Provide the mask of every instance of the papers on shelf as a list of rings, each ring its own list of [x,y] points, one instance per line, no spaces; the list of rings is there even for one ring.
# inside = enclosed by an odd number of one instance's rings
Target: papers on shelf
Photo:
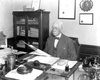
[[[77,62],[78,61],[73,61],[65,60],[61,60],[59,61],[53,65],[52,68],[63,70],[65,70],[65,67],[68,62],[69,68],[72,68]],[[60,65],[59,65],[59,62],[62,62],[64,64]]]
[[[39,49],[37,49],[37,50],[29,53],[29,54],[33,54],[43,56],[52,56],[43,51]]]
[[[33,70],[31,73],[26,74],[22,75],[24,74],[18,74],[16,70],[18,69],[15,69],[9,72],[5,75],[7,77],[16,79],[21,80],[35,80],[39,75],[43,73],[43,71],[42,70],[34,69]]]
[[[32,59],[27,60],[29,61],[33,61],[37,60],[42,63],[53,65],[55,62],[59,60],[59,58],[55,57],[49,57],[41,56],[37,56]]]

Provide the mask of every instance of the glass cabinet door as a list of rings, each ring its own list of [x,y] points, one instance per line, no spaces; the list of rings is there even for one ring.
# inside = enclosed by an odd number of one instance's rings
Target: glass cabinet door
[[[25,49],[26,46],[25,45],[22,41],[25,41],[26,29],[25,31],[26,25],[26,17],[24,16],[16,16],[15,18],[16,32],[16,46],[17,48],[21,48]]]
[[[26,21],[26,17],[24,16],[16,16],[15,18],[15,22],[17,33],[16,35],[19,36],[25,36],[26,31],[25,33]]]

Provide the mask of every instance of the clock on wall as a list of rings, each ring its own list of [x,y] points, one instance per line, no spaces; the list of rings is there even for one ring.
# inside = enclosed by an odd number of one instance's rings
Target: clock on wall
[[[92,0],[83,0],[80,2],[80,6],[81,10],[86,11],[90,11],[92,9],[93,5],[93,4]]]

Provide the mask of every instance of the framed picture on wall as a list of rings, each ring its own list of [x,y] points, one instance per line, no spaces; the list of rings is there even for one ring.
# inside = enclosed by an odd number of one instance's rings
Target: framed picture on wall
[[[93,25],[93,13],[80,13],[79,16],[79,24],[82,25]]]
[[[34,12],[35,11],[40,9],[40,6],[41,0],[32,0],[32,4],[31,7],[34,8]]]
[[[58,19],[75,19],[76,11],[76,0],[58,0]]]

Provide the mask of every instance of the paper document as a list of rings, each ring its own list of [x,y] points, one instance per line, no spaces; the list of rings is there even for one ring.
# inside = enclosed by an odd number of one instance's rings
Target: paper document
[[[38,50],[28,53],[31,54],[39,55],[46,56],[52,56],[43,51],[39,49],[36,49]]]
[[[33,61],[37,60],[42,63],[53,65],[58,59],[59,61],[59,58],[57,57],[49,57],[41,56],[37,56],[33,58],[28,60],[29,63],[29,61]]]
[[[32,69],[34,70],[30,73],[26,74],[18,74],[16,70],[18,69],[15,69],[9,72],[5,75],[7,77],[16,79],[21,80],[35,80],[39,75],[43,73],[43,71],[42,70]]]
[[[77,61],[73,61],[65,60],[61,60],[59,61],[52,66],[52,68],[63,70],[65,70],[65,68],[66,64],[68,64],[70,69],[71,68],[77,63]],[[58,65],[61,63],[58,62],[62,62],[62,65]]]

